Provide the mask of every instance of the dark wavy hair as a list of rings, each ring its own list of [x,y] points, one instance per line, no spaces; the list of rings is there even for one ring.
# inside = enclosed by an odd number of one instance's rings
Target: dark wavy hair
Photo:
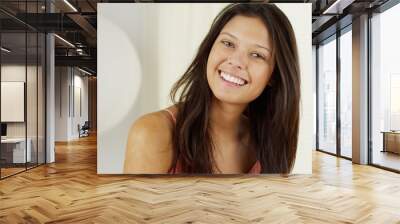
[[[174,171],[179,161],[183,173],[196,173],[209,174],[213,172],[214,159],[213,154],[214,145],[210,131],[210,110],[213,94],[207,81],[206,72],[208,58],[212,47],[221,30],[233,17],[238,15],[261,18],[271,36],[273,56],[276,62],[270,81],[271,85],[267,86],[258,98],[249,103],[244,113],[248,117],[250,124],[250,138],[255,151],[257,160],[261,163],[261,173],[273,173],[288,174],[292,170],[296,155],[298,137],[299,121],[300,87],[300,74],[296,41],[293,29],[288,19],[282,11],[275,4],[257,3],[237,3],[228,5],[217,16],[214,20],[210,30],[202,42],[194,59],[184,74],[174,85],[170,94],[172,101],[177,107],[176,124],[172,134],[173,156],[170,171]]]

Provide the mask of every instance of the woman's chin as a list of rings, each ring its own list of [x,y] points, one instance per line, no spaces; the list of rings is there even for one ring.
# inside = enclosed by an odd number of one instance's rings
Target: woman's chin
[[[215,94],[214,92],[214,95],[215,99],[221,103],[234,104],[243,105],[241,104],[245,104],[249,103],[245,101],[242,99],[244,98],[237,95],[235,95],[224,93],[219,93]]]

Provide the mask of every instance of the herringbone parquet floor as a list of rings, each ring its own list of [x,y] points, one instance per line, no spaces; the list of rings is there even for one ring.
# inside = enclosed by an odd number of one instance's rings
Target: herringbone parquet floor
[[[313,155],[313,175],[284,177],[276,176],[262,176],[254,177],[238,176],[218,177],[118,176],[97,176],[96,171],[96,137],[91,137],[66,144],[56,144],[56,163],[39,167],[21,174],[0,181],[0,223],[211,223],[382,223],[400,223],[400,175],[368,166],[352,165],[350,161],[336,158],[316,151]]]

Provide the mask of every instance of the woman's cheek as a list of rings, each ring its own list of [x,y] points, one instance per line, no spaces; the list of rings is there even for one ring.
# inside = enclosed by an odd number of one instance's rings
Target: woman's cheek
[[[253,76],[252,83],[257,83],[258,86],[259,84],[258,90],[262,92],[267,85],[270,79],[271,74],[269,69],[262,69],[260,70],[256,70],[249,74],[257,74]]]
[[[216,46],[215,53],[218,58],[223,58],[229,55],[229,50],[220,46]]]

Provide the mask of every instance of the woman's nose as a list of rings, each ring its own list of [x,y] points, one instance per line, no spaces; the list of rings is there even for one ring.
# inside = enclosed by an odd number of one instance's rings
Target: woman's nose
[[[228,58],[228,63],[233,66],[237,68],[244,69],[245,69],[247,65],[247,61],[246,54],[243,52],[239,50],[235,50]]]

